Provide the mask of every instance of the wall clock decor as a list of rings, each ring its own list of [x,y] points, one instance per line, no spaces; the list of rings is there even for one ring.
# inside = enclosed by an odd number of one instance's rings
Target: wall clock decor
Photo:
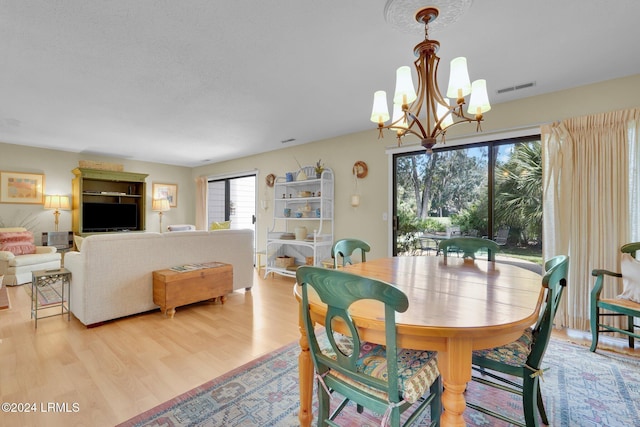
[[[368,173],[368,167],[366,163],[362,161],[356,161],[353,167],[353,173],[357,178],[361,179],[366,177]]]

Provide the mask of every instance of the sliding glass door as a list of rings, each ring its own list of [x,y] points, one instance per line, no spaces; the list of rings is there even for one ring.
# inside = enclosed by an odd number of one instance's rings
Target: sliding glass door
[[[255,226],[256,176],[254,175],[211,180],[208,183],[208,223],[230,221],[230,228],[237,229],[253,229],[255,234]]]
[[[488,238],[498,241],[503,251],[524,256],[530,255],[535,259],[541,256],[542,209],[541,196],[542,192],[540,146],[539,137],[530,137],[525,139],[494,141],[470,145],[445,147],[428,154],[423,150],[406,153],[395,154],[393,160],[394,193],[393,198],[394,255],[424,254],[426,241],[420,238],[426,234],[450,235],[455,234]]]

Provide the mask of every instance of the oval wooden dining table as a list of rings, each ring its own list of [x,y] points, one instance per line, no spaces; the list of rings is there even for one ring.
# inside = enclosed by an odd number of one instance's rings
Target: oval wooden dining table
[[[382,258],[344,267],[343,271],[384,281],[401,289],[409,299],[408,311],[396,314],[398,345],[407,348],[438,351],[438,363],[444,386],[442,401],[444,411],[441,418],[441,426],[465,426],[463,415],[466,406],[464,394],[467,382],[471,380],[473,350],[496,347],[518,339],[525,329],[535,323],[544,299],[540,275],[521,267],[483,260],[464,260],[460,258],[425,256]],[[362,340],[384,344],[383,304],[369,301],[354,304],[351,311]],[[299,418],[301,426],[309,426],[312,420],[313,367],[309,351],[308,341],[301,321],[301,331],[299,363],[300,387],[300,409]],[[310,288],[310,308],[314,322],[323,325],[326,308]],[[293,291],[297,299],[301,300],[300,287],[296,284]]]

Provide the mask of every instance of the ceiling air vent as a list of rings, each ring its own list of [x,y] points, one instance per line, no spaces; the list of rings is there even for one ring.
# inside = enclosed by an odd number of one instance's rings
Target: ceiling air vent
[[[536,82],[527,82],[529,83],[525,83],[509,87],[502,88],[497,90],[497,94],[501,94],[513,91],[518,90],[524,89],[532,87],[536,85]]]

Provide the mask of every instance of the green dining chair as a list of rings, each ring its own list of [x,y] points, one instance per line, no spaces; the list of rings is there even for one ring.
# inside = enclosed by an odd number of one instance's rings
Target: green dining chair
[[[439,243],[439,249],[443,254],[446,259],[448,252],[453,251],[463,252],[463,258],[470,258],[475,259],[475,253],[484,248],[488,251],[488,261],[495,261],[496,254],[499,250],[499,246],[494,241],[476,237],[455,237],[443,240]]]
[[[366,253],[371,250],[370,245],[362,240],[348,238],[339,240],[334,244],[331,250],[331,255],[334,260],[334,269],[338,267],[338,256],[342,257],[342,266],[353,263],[350,256],[358,249],[361,251],[361,258],[362,262],[366,262]]]
[[[595,352],[597,347],[600,332],[616,332],[627,336],[629,348],[634,348],[634,339],[640,339],[640,334],[635,332],[635,328],[640,327],[640,325],[635,324],[634,318],[640,317],[640,306],[635,302],[627,299],[617,298],[601,298],[601,294],[605,283],[605,277],[608,276],[619,280],[623,278],[623,274],[602,269],[594,269],[591,274],[597,278],[590,294],[590,325],[592,336],[592,343],[589,351]],[[640,260],[640,242],[623,244],[620,249],[621,254],[630,254]],[[612,319],[617,317],[626,317],[626,329],[619,328],[612,323]],[[614,286],[615,280],[607,281],[607,285]]]
[[[569,256],[560,255],[551,259],[545,263],[545,274],[541,280],[546,293],[544,306],[534,327],[528,328],[520,338],[513,342],[496,348],[474,351],[472,358],[474,375],[471,380],[490,386],[521,395],[523,400],[524,424],[519,420],[512,419],[475,403],[467,402],[468,407],[513,424],[526,427],[539,426],[538,411],[544,424],[549,424],[542,398],[539,381],[543,373],[542,360],[547,348],[553,327],[553,321],[562,295],[567,283]],[[499,374],[503,374],[520,378],[520,383]]]
[[[308,339],[317,384],[318,410],[317,426],[337,426],[333,421],[350,400],[355,403],[359,413],[363,407],[377,414],[383,414],[382,425],[400,426],[400,415],[409,409],[414,409],[402,426],[408,426],[420,419],[425,410],[430,407],[430,426],[438,426],[440,421],[442,384],[435,352],[397,348],[395,313],[406,311],[409,305],[408,297],[399,289],[387,283],[341,271],[302,265],[295,273],[302,292],[302,316],[304,329]],[[384,303],[385,346],[362,341],[359,335],[357,323],[352,316],[350,309],[353,304],[362,300],[375,300]],[[325,333],[317,332],[309,310],[309,287],[313,288],[327,308],[324,320]],[[331,396],[337,394],[344,397],[332,413],[330,405]]]

